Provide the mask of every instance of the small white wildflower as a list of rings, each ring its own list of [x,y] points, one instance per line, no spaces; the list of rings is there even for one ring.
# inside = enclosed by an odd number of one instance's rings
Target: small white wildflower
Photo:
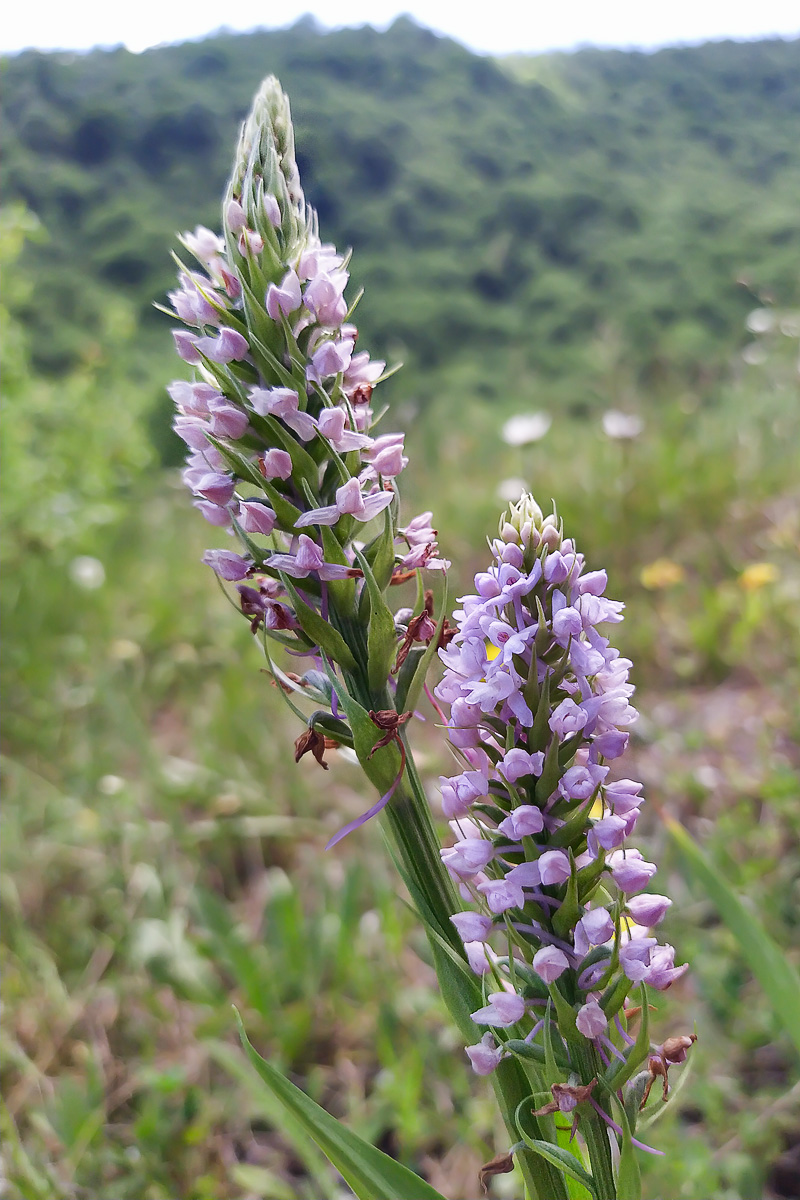
[[[756,334],[761,334],[769,332],[774,328],[775,322],[775,315],[770,309],[764,308],[759,308],[752,311],[747,317],[744,324],[749,331]]]
[[[541,412],[535,412],[527,414],[519,414],[506,421],[501,430],[501,435],[506,444],[513,446],[521,446],[533,443],[543,438],[550,428],[552,421],[551,415]]]
[[[121,777],[112,774],[108,774],[101,777],[98,781],[98,790],[105,795],[109,796],[113,796],[119,793],[125,787],[125,780]]]
[[[612,409],[605,412],[602,418],[602,427],[606,436],[614,440],[632,440],[639,436],[644,430],[644,423],[640,416]]]
[[[69,575],[74,583],[85,590],[96,590],[104,584],[106,577],[104,566],[98,559],[90,556],[78,556],[69,563]]]

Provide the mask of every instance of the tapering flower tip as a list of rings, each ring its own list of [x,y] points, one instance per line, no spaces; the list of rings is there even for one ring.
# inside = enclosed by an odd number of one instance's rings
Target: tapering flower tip
[[[520,545],[525,552],[537,549],[542,540],[542,527],[545,520],[541,509],[531,494],[524,492],[516,503],[512,503],[501,518],[499,530],[501,540],[509,544]]]
[[[280,227],[290,242],[301,242],[316,227],[313,213],[307,213],[295,157],[294,137],[288,98],[274,76],[268,76],[254,99],[251,111],[242,127],[224,210],[225,223],[228,233],[250,230],[259,234],[264,240]],[[250,244],[245,238],[243,254]]]

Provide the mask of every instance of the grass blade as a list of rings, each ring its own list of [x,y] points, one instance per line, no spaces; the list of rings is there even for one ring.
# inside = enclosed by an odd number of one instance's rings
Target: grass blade
[[[800,976],[771,937],[761,922],[750,911],[700,847],[696,845],[685,828],[673,819],[665,817],[665,824],[687,872],[703,889],[736,939],[743,957],[765,993],[777,1020],[800,1054],[800,1023],[797,1018],[800,1011]]]
[[[441,1200],[445,1198],[413,1172],[368,1143],[348,1129],[297,1088],[277,1070],[259,1056],[249,1041],[237,1011],[236,1017],[243,1046],[248,1058],[269,1090],[277,1097],[296,1123],[300,1124],[346,1181],[359,1200]]]

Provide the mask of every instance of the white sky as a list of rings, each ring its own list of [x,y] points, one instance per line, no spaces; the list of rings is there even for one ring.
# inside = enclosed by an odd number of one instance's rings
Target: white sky
[[[124,45],[136,52],[157,44],[198,38],[223,26],[236,30],[286,26],[310,11],[325,28],[368,23],[384,29],[399,13],[408,12],[420,23],[451,36],[478,51],[493,53],[569,48],[582,44],[643,47],[726,38],[744,39],[774,35],[792,36],[800,33],[800,5],[797,0],[668,0],[667,4],[643,0],[503,0],[373,0],[239,0],[223,6],[216,0],[139,0],[117,3],[99,0],[37,0],[27,3],[9,0],[0,31],[0,52],[12,52],[29,47],[44,49],[85,49],[95,45]]]

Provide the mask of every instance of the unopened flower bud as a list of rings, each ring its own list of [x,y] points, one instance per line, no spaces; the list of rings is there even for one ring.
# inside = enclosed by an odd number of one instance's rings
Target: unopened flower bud
[[[581,1007],[576,1016],[576,1025],[579,1031],[587,1038],[594,1039],[604,1034],[607,1028],[607,1019],[600,1005],[596,1001],[592,1000]]]
[[[569,962],[564,952],[553,946],[545,946],[534,955],[532,962],[533,968],[544,981],[549,984],[555,981],[569,966]]]
[[[554,524],[547,523],[553,521],[553,517],[548,517],[540,530],[541,543],[545,545],[549,550],[553,550],[557,549],[561,541],[561,536]]]
[[[503,520],[512,526],[517,535],[514,539],[527,547],[530,542],[533,532],[538,530],[542,522],[542,511],[530,493],[525,492],[516,503],[511,505]]]
[[[228,205],[226,211],[226,221],[229,228],[233,233],[245,227],[246,219],[244,210],[241,204],[235,200],[231,200]]]

